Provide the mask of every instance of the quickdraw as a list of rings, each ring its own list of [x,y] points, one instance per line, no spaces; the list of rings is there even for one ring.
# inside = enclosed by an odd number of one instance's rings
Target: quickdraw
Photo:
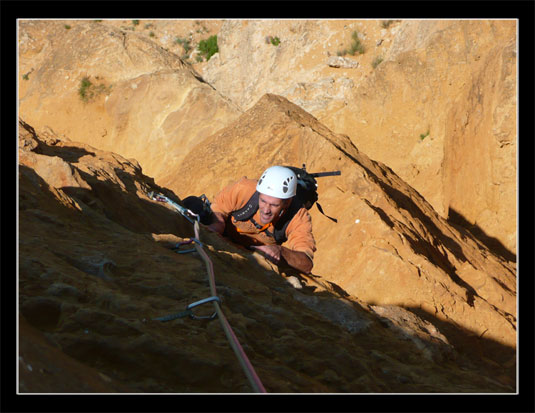
[[[195,252],[196,250],[195,248],[186,250],[180,250],[180,247],[184,245],[188,245],[194,243],[198,243],[201,247],[203,246],[201,242],[195,238],[191,238],[187,241],[185,241],[177,243],[173,248],[177,253],[184,254],[192,252]]]
[[[152,191],[146,194],[149,198],[159,202],[165,202],[169,204],[179,211],[190,223],[194,224],[195,221],[190,217],[198,219],[198,215],[194,213],[190,210],[183,207],[173,201],[164,195],[160,194],[156,194]]]
[[[217,295],[215,284],[215,280],[213,264],[209,257],[203,249],[203,245],[199,240],[199,227],[200,217],[192,211],[177,204],[164,195],[151,192],[147,194],[149,198],[159,202],[166,202],[172,206],[194,225],[194,229],[195,237],[186,242],[186,244],[194,243],[195,249],[199,254],[205,263],[208,274],[208,280],[212,296],[188,305],[185,311],[167,316],[156,318],[162,321],[167,321],[186,316],[196,319],[212,319],[218,316],[226,336],[243,370],[255,392],[262,393],[267,393],[260,379],[254,369],[226,318],[220,306],[221,301]],[[212,302],[215,308],[215,312],[210,316],[196,316],[190,311],[195,307],[209,302]]]
[[[221,302],[219,297],[213,296],[198,301],[188,305],[185,311],[161,317],[153,318],[152,320],[165,322],[170,321],[188,316],[193,319],[213,319],[217,316],[217,312],[215,312],[209,316],[201,316],[193,314],[193,308],[212,301],[216,301]]]

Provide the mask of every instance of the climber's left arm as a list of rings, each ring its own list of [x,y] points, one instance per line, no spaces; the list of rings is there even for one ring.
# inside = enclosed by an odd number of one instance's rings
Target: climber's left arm
[[[280,245],[262,245],[260,246],[254,246],[250,247],[260,251],[271,261],[276,264],[284,263],[306,274],[311,272],[313,265],[313,261],[306,253],[299,251],[295,251]]]

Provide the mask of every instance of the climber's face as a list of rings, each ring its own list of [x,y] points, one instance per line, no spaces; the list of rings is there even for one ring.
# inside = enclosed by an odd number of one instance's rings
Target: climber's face
[[[292,200],[286,200],[263,194],[259,194],[259,211],[261,224],[265,225],[273,221],[274,218],[279,216],[282,210],[286,208]]]

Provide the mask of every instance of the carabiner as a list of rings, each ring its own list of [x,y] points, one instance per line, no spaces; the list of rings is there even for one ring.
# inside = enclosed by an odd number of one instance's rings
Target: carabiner
[[[191,238],[187,241],[185,241],[177,243],[174,247],[175,252],[182,254],[190,253],[191,252],[195,252],[196,250],[195,248],[187,250],[179,250],[179,248],[183,245],[187,245],[196,242],[200,244],[202,248],[202,244],[199,241],[194,238]]]
[[[220,298],[216,296],[211,296],[188,305],[185,310],[190,310],[193,308],[206,303],[213,301],[221,302]],[[215,312],[210,316],[198,316],[194,315],[192,311],[189,314],[192,319],[213,319],[217,316],[217,312]]]

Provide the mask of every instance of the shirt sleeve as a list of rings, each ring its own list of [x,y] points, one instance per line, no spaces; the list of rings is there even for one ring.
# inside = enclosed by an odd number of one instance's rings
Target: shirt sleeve
[[[217,194],[214,200],[211,204],[211,208],[213,212],[221,213],[226,219],[230,213],[243,207],[255,191],[256,185],[256,181],[242,177],[239,181],[229,185]]]
[[[288,225],[286,232],[287,238],[286,245],[285,246],[291,250],[303,252],[312,260],[313,260],[316,247],[312,231],[312,221],[309,213],[305,208],[301,208]]]

